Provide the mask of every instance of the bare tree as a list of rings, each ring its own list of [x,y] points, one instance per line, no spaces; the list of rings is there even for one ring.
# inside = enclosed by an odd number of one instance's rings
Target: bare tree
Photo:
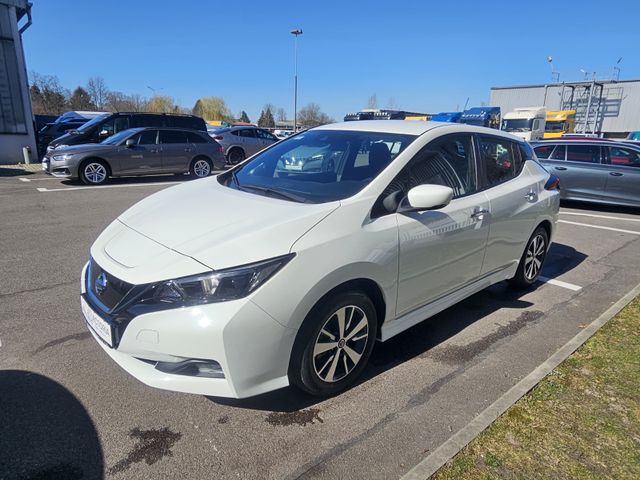
[[[276,115],[276,120],[280,122],[283,122],[287,120],[287,116],[286,112],[284,108],[280,107],[279,109],[278,107],[275,113]]]
[[[61,86],[57,77],[49,75],[42,75],[32,71],[31,75],[32,79],[30,91],[34,113],[36,114],[59,115],[68,109],[68,104],[69,92]]]
[[[99,110],[105,108],[109,91],[102,77],[96,77],[98,76],[89,78],[86,89],[90,96],[92,101]]]
[[[310,103],[298,111],[298,123],[303,126],[309,128],[320,125],[334,122],[334,119],[321,111],[320,106],[314,103]]]

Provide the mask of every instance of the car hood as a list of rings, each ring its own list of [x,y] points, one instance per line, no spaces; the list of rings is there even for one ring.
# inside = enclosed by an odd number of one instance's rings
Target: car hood
[[[67,153],[69,154],[90,153],[108,151],[112,151],[113,149],[118,147],[114,145],[90,144],[81,144],[75,145],[68,146],[61,148],[56,149],[55,152],[57,154]]]
[[[338,201],[321,204],[303,204],[250,193],[229,188],[220,184],[215,176],[207,179],[188,182],[159,192],[143,200],[122,214],[118,220],[131,229],[173,251],[187,256],[212,269],[217,270],[255,262],[289,253],[293,244],[303,235],[341,205]],[[120,248],[110,248],[109,254],[115,261],[130,256],[124,243]]]

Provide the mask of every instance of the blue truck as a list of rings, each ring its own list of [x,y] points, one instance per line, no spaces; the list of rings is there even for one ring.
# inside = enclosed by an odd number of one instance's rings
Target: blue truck
[[[481,126],[498,129],[500,128],[501,120],[501,112],[500,107],[474,107],[462,112],[459,122],[471,125]]]

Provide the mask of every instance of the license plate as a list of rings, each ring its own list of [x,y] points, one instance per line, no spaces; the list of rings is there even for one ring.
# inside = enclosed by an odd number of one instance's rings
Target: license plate
[[[112,339],[111,325],[104,320],[97,314],[90,307],[83,297],[81,297],[81,308],[84,316],[91,329],[103,340],[111,347],[113,346]]]
[[[300,171],[304,168],[303,167],[302,165],[286,165],[285,163],[285,169],[289,170]]]

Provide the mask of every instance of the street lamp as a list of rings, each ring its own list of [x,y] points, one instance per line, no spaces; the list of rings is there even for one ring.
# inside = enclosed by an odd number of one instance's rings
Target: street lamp
[[[295,36],[294,47],[294,134],[297,130],[297,39],[299,35],[302,35],[303,31],[300,29],[294,29],[289,32]]]

